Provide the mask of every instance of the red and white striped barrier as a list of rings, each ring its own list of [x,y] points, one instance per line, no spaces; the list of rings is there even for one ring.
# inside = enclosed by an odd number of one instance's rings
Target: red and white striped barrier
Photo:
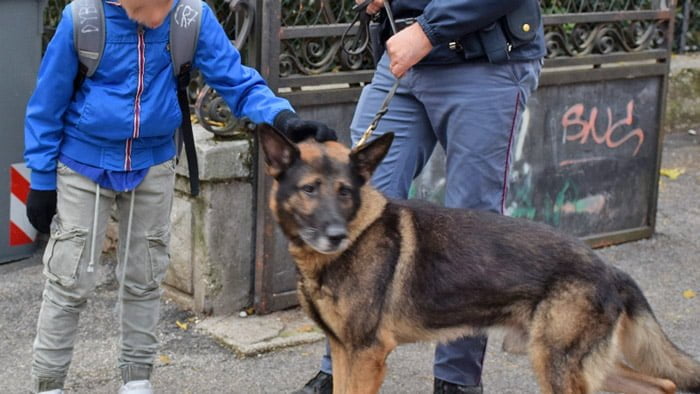
[[[26,205],[30,187],[30,171],[23,162],[11,165],[10,172],[10,189],[11,193],[10,200],[10,205],[9,240],[10,246],[19,246],[33,243],[36,239],[37,231],[31,224],[26,215]]]

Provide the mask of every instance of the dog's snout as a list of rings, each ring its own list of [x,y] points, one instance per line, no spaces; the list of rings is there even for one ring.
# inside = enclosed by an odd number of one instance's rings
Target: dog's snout
[[[326,235],[331,242],[335,243],[339,243],[347,237],[347,230],[345,226],[338,224],[330,224],[326,229]]]

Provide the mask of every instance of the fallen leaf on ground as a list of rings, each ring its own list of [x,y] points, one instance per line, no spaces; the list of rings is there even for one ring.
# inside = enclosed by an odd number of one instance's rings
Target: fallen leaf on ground
[[[162,354],[164,355],[160,355],[159,358],[160,362],[165,365],[169,365],[172,361],[170,357],[168,355]]]
[[[696,297],[696,292],[692,290],[685,290],[683,293],[683,297],[687,299],[691,299]]]
[[[187,323],[183,323],[178,320],[177,319],[176,324],[181,330],[186,331],[188,329],[188,325]]]
[[[685,169],[683,168],[670,168],[668,169],[662,169],[660,170],[660,174],[669,178],[672,180],[676,180],[677,178],[685,173]]]
[[[302,332],[306,333],[311,332],[314,330],[314,325],[308,324],[302,326],[297,329],[298,332]]]

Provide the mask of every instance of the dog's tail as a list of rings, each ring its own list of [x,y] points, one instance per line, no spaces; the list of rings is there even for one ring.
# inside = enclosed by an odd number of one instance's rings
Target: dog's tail
[[[693,393],[700,393],[700,363],[674,345],[665,334],[655,317],[648,302],[635,282],[625,274],[624,282],[621,287],[622,293],[625,300],[625,313],[621,322],[622,326],[619,341],[623,355],[628,363],[639,372],[656,377],[663,378],[673,381],[677,386],[681,390]]]

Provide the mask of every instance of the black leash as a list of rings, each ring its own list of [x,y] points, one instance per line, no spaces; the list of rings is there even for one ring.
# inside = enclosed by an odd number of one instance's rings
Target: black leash
[[[353,55],[358,55],[367,49],[370,40],[369,25],[371,17],[365,11],[367,7],[371,4],[373,0],[365,0],[363,3],[355,5],[352,9],[358,12],[353,20],[341,37],[341,45],[346,53]],[[401,81],[397,78],[385,98],[379,110],[374,117],[372,121],[358,142],[356,147],[365,144],[374,131],[376,130],[381,119],[388,111],[388,107],[396,92]],[[393,14],[388,0],[384,1],[384,8],[392,30],[392,35],[396,34],[397,30]],[[355,43],[348,47],[345,44],[347,35],[354,26],[359,22],[359,31]]]
[[[395,94],[399,86],[400,80],[397,78],[392,87],[385,98],[380,108],[374,117],[368,128],[367,128],[358,142],[356,146],[359,146],[365,144],[369,138],[376,129],[381,119],[388,111],[390,102]]]
[[[365,0],[363,3],[353,6],[352,10],[357,12],[355,16],[341,37],[341,42],[342,50],[349,55],[355,56],[363,53],[367,49],[370,44],[370,28],[369,28],[371,16],[365,12],[366,8],[371,4],[373,0]],[[348,41],[347,37],[350,32],[357,24],[359,29],[353,41]],[[346,45],[346,42],[351,42],[351,45]]]

